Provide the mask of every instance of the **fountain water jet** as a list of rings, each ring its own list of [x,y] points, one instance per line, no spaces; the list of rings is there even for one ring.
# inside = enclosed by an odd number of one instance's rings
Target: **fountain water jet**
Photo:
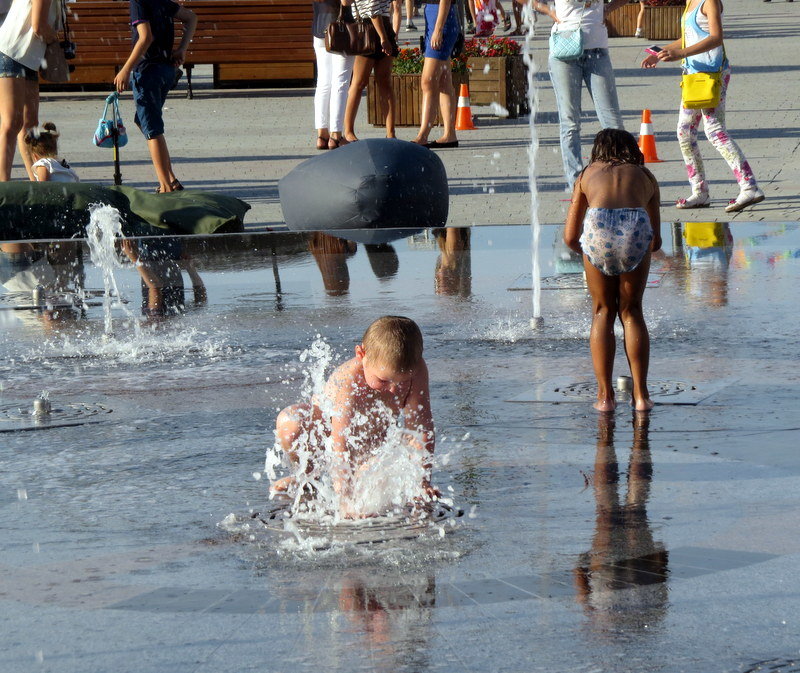
[[[539,139],[535,124],[536,111],[538,110],[538,91],[535,85],[535,76],[538,71],[533,52],[533,41],[535,18],[532,2],[527,2],[523,8],[523,16],[525,28],[525,36],[523,54],[523,60],[527,67],[527,74],[529,114],[530,144],[528,148],[528,155],[529,187],[531,198],[532,258],[533,308],[533,316],[530,323],[532,329],[537,330],[543,327],[544,321],[541,315],[541,275],[539,257],[539,243],[541,228],[538,213],[538,192],[535,174],[536,157],[539,146]]]

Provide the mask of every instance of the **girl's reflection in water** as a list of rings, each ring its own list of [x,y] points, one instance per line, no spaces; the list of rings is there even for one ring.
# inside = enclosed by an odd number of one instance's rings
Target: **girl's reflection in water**
[[[434,286],[436,294],[467,298],[471,296],[471,231],[467,228],[449,228],[434,229],[433,233],[440,251],[436,264],[434,278]]]
[[[633,423],[633,442],[627,476],[627,491],[623,502],[618,492],[619,470],[614,447],[615,420],[613,414],[599,414],[597,448],[593,485],[596,503],[596,527],[591,550],[581,555],[574,573],[578,594],[577,599],[584,607],[593,627],[599,631],[634,630],[651,628],[665,617],[667,606],[668,553],[661,542],[655,541],[647,515],[646,507],[653,472],[648,435],[650,418],[648,414],[635,413]]]

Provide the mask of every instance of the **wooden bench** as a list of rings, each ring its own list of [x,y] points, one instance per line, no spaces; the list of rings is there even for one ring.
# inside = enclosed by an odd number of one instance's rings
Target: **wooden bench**
[[[213,64],[215,86],[302,80],[313,80],[315,59],[311,36],[312,5],[310,0],[186,0],[183,4],[198,15],[198,25],[188,51],[185,65],[188,87],[188,97],[192,98],[191,75],[193,65]],[[71,62],[75,67],[68,85],[43,84],[46,89],[109,88],[119,67],[126,61],[131,49],[131,33],[128,3],[119,1],[79,0],[68,5],[71,11],[70,26],[73,41],[77,43],[77,57]],[[181,36],[181,23],[176,21],[176,45]]]

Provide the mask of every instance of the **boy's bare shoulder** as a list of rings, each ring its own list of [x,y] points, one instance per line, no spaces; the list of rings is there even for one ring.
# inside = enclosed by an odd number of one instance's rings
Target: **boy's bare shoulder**
[[[335,393],[345,389],[350,390],[363,371],[363,367],[356,357],[354,357],[340,365],[333,371],[325,385],[326,394],[333,399]]]

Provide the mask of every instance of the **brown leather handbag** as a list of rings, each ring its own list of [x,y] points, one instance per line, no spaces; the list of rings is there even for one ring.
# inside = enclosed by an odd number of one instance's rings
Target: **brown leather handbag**
[[[367,55],[376,53],[380,48],[380,39],[370,19],[353,19],[351,15],[346,17],[343,5],[337,18],[327,27],[325,39],[325,47],[328,52],[351,55]]]

